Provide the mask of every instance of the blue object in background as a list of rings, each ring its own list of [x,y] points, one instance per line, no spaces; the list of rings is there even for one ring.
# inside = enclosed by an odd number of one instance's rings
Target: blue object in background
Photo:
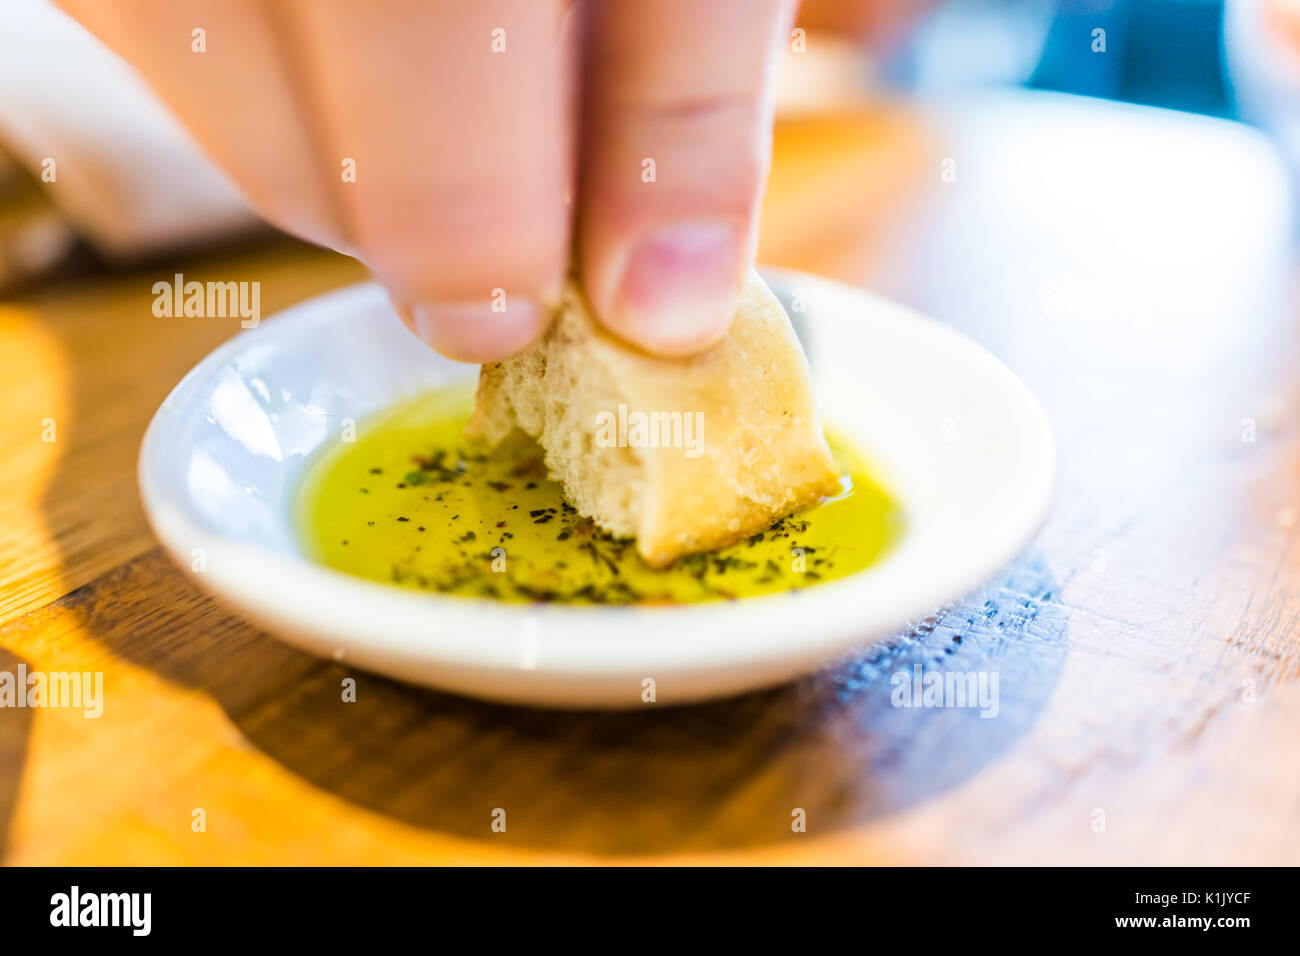
[[[1223,65],[1223,0],[1059,0],[1038,64],[1028,86],[1228,117],[1236,116]],[[1104,30],[1104,52],[1097,51],[1097,30]]]

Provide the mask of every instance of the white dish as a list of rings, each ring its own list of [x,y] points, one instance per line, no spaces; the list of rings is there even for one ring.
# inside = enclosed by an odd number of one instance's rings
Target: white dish
[[[785,594],[679,607],[521,606],[422,593],[353,577],[315,564],[302,555],[289,506],[309,456],[341,435],[347,419],[357,422],[423,390],[474,378],[477,368],[445,360],[426,349],[399,322],[381,289],[369,283],[310,300],[234,338],[199,363],[172,392],[150,423],[140,456],[140,482],[145,509],[158,539],[203,587],[236,605],[294,646],[417,684],[499,701],[551,706],[616,708],[645,706],[647,679],[653,680],[655,706],[740,693],[792,679],[963,596],[1013,558],[1035,532],[1050,507],[1056,458],[1049,427],[1036,401],[1004,365],[954,330],[862,291],[795,273],[767,271],[767,280],[789,306],[807,348],[824,416],[868,453],[879,477],[904,506],[905,527],[898,543],[879,563],[856,575]]]

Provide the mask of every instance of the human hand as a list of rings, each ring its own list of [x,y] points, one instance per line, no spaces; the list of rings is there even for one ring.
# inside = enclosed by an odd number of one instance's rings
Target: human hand
[[[756,216],[770,152],[772,74],[793,22],[794,0],[615,0],[544,3],[539,0],[376,0],[366,3],[312,0],[146,0],[110,5],[91,0],[59,0],[60,5],[134,65],[267,220],[292,233],[359,257],[388,289],[408,325],[433,348],[458,360],[489,361],[520,351],[542,334],[573,254],[595,312],[608,328],[650,352],[672,355],[698,351],[724,335],[754,251]]]

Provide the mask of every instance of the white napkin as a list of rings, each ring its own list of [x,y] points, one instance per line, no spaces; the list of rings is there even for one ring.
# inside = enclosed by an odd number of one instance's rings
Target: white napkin
[[[37,178],[53,203],[104,256],[122,259],[231,234],[259,222],[236,189],[205,157],[133,69],[47,0],[4,0],[0,5],[0,144]]]

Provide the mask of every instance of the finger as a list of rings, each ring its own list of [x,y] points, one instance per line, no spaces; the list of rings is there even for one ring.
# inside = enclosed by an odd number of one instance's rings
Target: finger
[[[587,67],[579,219],[580,259],[588,296],[599,318],[616,333],[654,353],[672,355],[700,350],[725,334],[753,256],[757,209],[770,157],[772,71],[789,32],[794,6],[784,0],[714,0],[706,5],[688,0],[610,0],[593,9]]]
[[[224,0],[219,4],[197,0],[136,0],[128,4],[105,4],[96,0],[59,0],[60,6],[129,62],[141,75],[211,157],[223,168],[261,215],[279,227],[307,239],[337,248],[346,246],[340,224],[332,213],[322,171],[280,50],[269,8],[258,0]]]
[[[318,118],[321,147],[335,165],[351,158],[355,175],[332,186],[351,240],[403,308],[415,333],[444,354],[474,362],[502,358],[523,348],[541,334],[565,276],[570,240],[569,194],[573,167],[571,83],[573,28],[558,5],[527,0],[384,0],[363,4],[289,0],[300,56],[314,99],[308,106]]]

